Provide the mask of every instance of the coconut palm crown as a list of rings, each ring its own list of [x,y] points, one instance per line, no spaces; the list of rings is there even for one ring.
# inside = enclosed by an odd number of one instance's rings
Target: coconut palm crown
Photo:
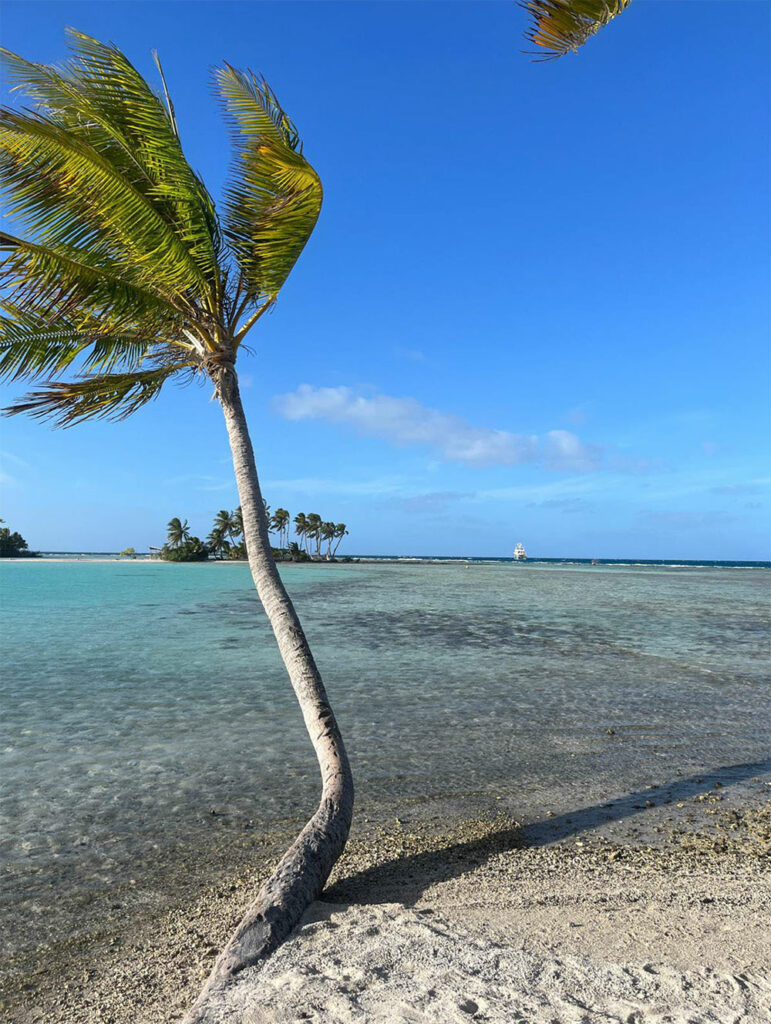
[[[549,60],[578,50],[584,43],[629,6],[632,0],[523,0],[520,4],[531,16],[531,23],[525,34],[526,40],[541,48],[536,52],[538,60]]]
[[[187,519],[183,523],[178,517],[174,517],[169,522],[167,526],[167,541],[173,547],[178,547],[191,538]]]
[[[24,237],[0,232],[0,281],[4,316],[0,322],[0,379],[42,379],[44,385],[13,404],[7,412],[24,412],[65,425],[94,417],[123,418],[157,396],[168,379],[186,382],[207,375],[216,385],[222,364],[233,364],[249,330],[273,304],[316,224],[322,201],[321,180],[303,155],[298,133],[264,79],[225,64],[214,71],[215,83],[234,145],[231,172],[219,214],[207,189],[184,157],[174,111],[157,57],[163,95],[156,93],[119,49],[70,30],[72,58],[60,67],[30,62],[6,50],[0,51],[5,76],[32,107],[0,111],[0,170],[11,217]]]

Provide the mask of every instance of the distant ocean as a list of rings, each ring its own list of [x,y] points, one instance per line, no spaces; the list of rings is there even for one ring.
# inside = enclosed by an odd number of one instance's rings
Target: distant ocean
[[[682,560],[615,558],[564,558],[528,556],[526,562],[535,564],[578,565],[600,565],[659,566],[750,568],[771,568],[771,561]],[[377,556],[357,556],[372,561],[401,561],[456,562],[507,563],[526,564],[509,557],[498,558],[474,556]]]
[[[346,738],[358,784],[357,814],[372,818],[423,805],[499,806],[530,820],[550,809],[558,813],[692,773],[767,758],[771,728],[769,563],[689,563],[562,560],[442,559],[443,564],[368,562],[280,568],[304,623]],[[85,557],[80,560],[0,562],[2,713],[0,717],[0,867],[5,872],[0,928],[5,955],[71,935],[122,901],[114,893],[133,879],[135,900],[158,903],[169,880],[213,854],[312,810],[318,789],[316,771],[297,709],[245,564],[108,563]]]
[[[771,561],[686,560],[680,559],[666,559],[608,558],[545,557],[529,556],[526,562],[539,564],[614,565],[651,565],[695,567],[760,568],[771,568]],[[394,562],[392,561],[441,563],[466,562],[491,563],[512,563],[518,561],[511,557],[426,555],[420,556],[394,555],[354,555],[351,560]],[[51,558],[93,558],[119,558],[119,552],[39,552],[40,557]],[[138,552],[136,557],[145,558],[149,557],[149,552]]]

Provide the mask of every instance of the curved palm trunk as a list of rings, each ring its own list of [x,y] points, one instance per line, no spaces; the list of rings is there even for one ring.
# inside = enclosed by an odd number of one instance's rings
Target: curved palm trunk
[[[353,781],[343,742],[323,684],[295,610],[281,580],[271,552],[266,517],[235,370],[226,365],[216,385],[226,421],[241,504],[248,560],[257,591],[272,627],[317,756],[322,778],[322,797],[316,811],[256,897],[218,959],[203,990],[186,1019],[186,1024],[203,1024],[207,1019],[207,1005],[237,972],[256,963],[273,951],[290,933],[309,904],[318,897],[347,840],[353,811]]]

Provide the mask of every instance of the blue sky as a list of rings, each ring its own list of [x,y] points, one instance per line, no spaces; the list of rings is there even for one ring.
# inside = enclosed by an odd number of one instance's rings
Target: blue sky
[[[63,59],[65,25],[118,43],[150,78],[152,47],[160,50],[188,157],[217,197],[227,171],[228,145],[210,86],[209,68],[223,60],[263,72],[300,128],[307,155],[323,177],[326,198],[319,225],[272,313],[250,339],[255,353],[241,364],[244,398],[267,500],[349,524],[349,553],[509,555],[517,540],[542,556],[768,559],[770,494],[768,370],[769,282],[768,4],[738,0],[704,3],[640,0],[577,55],[539,66],[520,53],[525,15],[514,3],[238,3],[5,3],[3,7],[2,44],[40,62]],[[0,515],[37,549],[104,550],[161,543],[169,517],[180,514],[204,537],[217,510],[238,504],[221,413],[205,388],[169,389],[156,402],[121,424],[95,422],[62,431],[19,417],[0,422]]]

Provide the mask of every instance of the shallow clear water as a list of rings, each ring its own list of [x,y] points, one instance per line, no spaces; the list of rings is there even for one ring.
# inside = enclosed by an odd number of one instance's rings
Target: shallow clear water
[[[500,795],[515,815],[533,820],[547,807],[563,810],[687,774],[769,757],[769,570],[513,564],[286,566],[282,572],[302,618],[350,749],[361,815],[420,797],[492,799]],[[182,855],[216,840],[210,810],[222,829],[268,824],[311,811],[317,790],[314,764],[297,709],[245,566],[37,562],[0,563],[2,718],[0,741],[0,862],[11,884],[4,887],[7,949],[41,942],[33,922],[56,907],[56,935],[65,935],[89,896],[162,865],[171,872]]]

